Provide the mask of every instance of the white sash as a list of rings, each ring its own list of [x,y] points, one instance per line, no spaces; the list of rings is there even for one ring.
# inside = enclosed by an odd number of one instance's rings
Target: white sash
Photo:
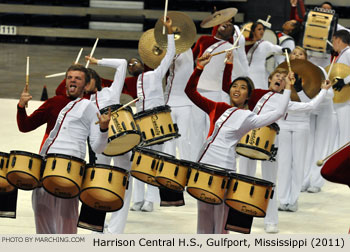
[[[262,97],[260,99],[255,106],[252,112],[258,115],[261,111],[261,110],[267,101],[271,96],[275,94],[276,93],[271,91],[267,93]]]
[[[247,54],[248,64],[250,67],[253,57],[253,55],[255,51],[258,47],[264,40],[259,40],[261,41],[256,42],[250,49]]]
[[[137,96],[139,99],[139,101],[137,101],[138,112],[143,111],[144,109],[144,101],[145,97],[143,87],[143,81],[144,73],[142,73],[142,75],[138,77],[137,84]]]
[[[220,46],[226,43],[228,43],[228,41],[225,41],[221,40],[213,44],[205,50],[203,54],[207,52],[209,53],[213,53],[211,52]]]
[[[73,108],[75,104],[82,100],[84,98],[77,98],[77,99],[68,103],[60,112],[57,118],[56,123],[54,127],[51,131],[42,148],[40,152],[40,155],[44,156],[47,152],[54,140],[57,136],[64,119],[67,113]]]

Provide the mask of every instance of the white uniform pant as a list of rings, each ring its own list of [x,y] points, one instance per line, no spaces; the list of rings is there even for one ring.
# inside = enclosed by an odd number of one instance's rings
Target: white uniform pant
[[[275,184],[275,189],[274,187],[275,193],[277,190],[277,184],[276,186],[277,176],[278,166],[277,161],[273,162],[267,161],[261,161],[261,167],[262,179],[266,180]],[[253,160],[239,155],[239,173],[250,176],[255,177],[256,172],[257,160]],[[278,224],[278,217],[277,198],[276,193],[273,198],[269,200],[269,202],[266,214],[264,221],[265,224]]]
[[[169,141],[165,141],[163,152],[167,153],[176,157],[176,147],[178,147],[180,159],[190,160],[191,156],[190,141],[190,128],[191,118],[192,106],[182,106],[176,107],[178,106],[171,107],[171,115],[173,122],[177,124],[179,131],[180,137]]]
[[[137,179],[133,179],[133,192],[132,196],[133,200],[134,203],[139,202],[146,201],[153,202],[160,202],[159,190],[158,187],[148,184],[145,183]],[[156,151],[162,151],[163,145],[155,145],[148,147],[150,149]],[[147,191],[146,189],[147,186]]]
[[[334,104],[334,108],[336,112],[338,121],[339,131],[338,139],[337,144],[338,144],[337,149],[344,145],[345,144],[350,141],[350,104],[346,103],[342,103],[340,104]]]
[[[192,108],[190,131],[191,132],[190,136],[191,150],[191,161],[197,161],[198,156],[201,149],[208,135],[210,124],[209,116],[205,112],[195,105]],[[221,91],[216,91],[198,90],[201,95],[211,100],[218,102],[222,101],[222,95]]]
[[[304,178],[303,187],[317,187],[321,188],[324,184],[324,180],[320,173],[321,167],[316,165],[317,161],[324,158],[328,155],[333,152],[337,133],[337,120],[335,112],[330,114],[325,114],[311,115],[310,122],[310,129],[308,149],[307,153],[306,162],[304,173]]]
[[[125,191],[123,207],[117,211],[112,213],[108,226],[108,232],[115,234],[119,234],[123,233],[125,228],[128,215],[131,198],[132,191],[133,180],[130,175],[128,189]],[[109,165],[113,158],[113,165],[126,170],[130,172],[131,164],[130,160],[132,152],[130,151],[125,154],[120,156],[110,157],[100,154],[95,155],[97,158],[96,163],[101,164],[105,164]]]
[[[296,203],[299,197],[303,182],[304,176],[304,167],[307,147],[309,130],[308,128],[304,129],[292,130],[281,129],[278,136],[278,182],[278,196],[280,204],[292,204]]]
[[[41,187],[33,190],[32,197],[32,205],[34,212],[36,231],[37,234],[77,234],[77,226],[79,215],[79,198],[77,197],[70,199],[65,199],[56,197],[48,193]]]
[[[226,234],[229,232],[225,228],[226,221],[228,215],[229,207],[223,203],[219,205],[214,205],[205,203],[198,200],[197,203],[197,234]]]

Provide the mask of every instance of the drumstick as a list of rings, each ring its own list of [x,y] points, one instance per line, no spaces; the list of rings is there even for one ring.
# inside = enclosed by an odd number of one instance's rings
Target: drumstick
[[[139,97],[125,104],[121,107],[119,108],[115,111],[112,112],[115,113],[122,109],[123,109],[133,103],[138,101],[139,99]],[[95,124],[99,124],[99,121],[96,121]]]
[[[63,72],[54,74],[48,75],[46,75],[45,78],[51,78],[56,77],[63,76],[67,73],[66,72]],[[74,64],[78,64],[78,62],[81,56],[83,49],[84,48],[81,48],[74,63]]]
[[[333,44],[328,40],[327,39],[327,43],[333,48]]]
[[[329,155],[325,158],[317,161],[317,166],[322,166],[325,161],[329,159],[329,158],[337,153],[342,150],[350,144],[350,142],[347,143],[331,154]]]
[[[237,47],[232,47],[228,49],[226,49],[222,51],[212,54],[211,55],[211,56],[215,56],[221,54],[232,50],[235,49],[239,48],[241,46],[235,46]]]
[[[92,57],[93,57],[94,52],[96,48],[97,44],[99,40],[99,38],[97,38],[93,47],[89,56]],[[90,61],[89,59],[86,64],[85,68],[88,68]]]
[[[168,7],[168,0],[166,0],[165,3],[164,18],[164,22],[166,22],[167,11]],[[165,27],[163,24],[163,28],[162,33],[164,36],[165,32]]]
[[[25,84],[26,90],[28,93],[29,85],[29,56],[27,56],[26,69],[26,75]],[[26,108],[28,107],[28,103],[27,102],[25,106]]]
[[[83,49],[84,48],[81,48],[75,61],[74,64],[77,64],[78,63],[82,53]]]
[[[327,74],[326,80],[329,80],[329,77],[331,73],[334,63],[336,59],[336,57],[334,57],[332,61],[331,65]]]
[[[290,66],[289,56],[287,50],[285,50],[285,54],[288,67],[290,73],[291,71],[292,73],[291,64]]]

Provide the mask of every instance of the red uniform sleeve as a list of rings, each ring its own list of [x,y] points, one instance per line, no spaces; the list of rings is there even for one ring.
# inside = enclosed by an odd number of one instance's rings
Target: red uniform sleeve
[[[50,98],[29,116],[28,117],[25,108],[20,108],[22,107],[17,106],[17,123],[18,127],[21,132],[28,132],[34,130],[47,122],[48,118],[48,117],[51,113],[50,112],[50,108],[49,103],[50,105]]]
[[[253,110],[256,104],[260,99],[260,98],[268,92],[270,92],[270,90],[259,89],[256,89],[252,90],[252,93],[250,97],[248,102],[249,110]]]
[[[126,94],[130,96],[134,99],[138,98],[137,97],[137,91],[136,87],[137,81],[137,77],[126,77],[125,80],[122,92],[124,94]]]
[[[197,87],[200,76],[202,72],[203,71],[196,68],[195,68],[189,80],[185,89],[185,92],[191,101],[208,114],[215,108],[216,104],[217,103],[203,96],[197,91]]]
[[[222,89],[222,90],[228,94],[230,93],[230,87],[232,80],[231,78],[232,74],[233,64],[227,63],[226,63],[223,76]]]
[[[61,95],[65,96],[67,95],[66,90],[66,79],[63,79],[59,85],[56,89],[56,95]]]

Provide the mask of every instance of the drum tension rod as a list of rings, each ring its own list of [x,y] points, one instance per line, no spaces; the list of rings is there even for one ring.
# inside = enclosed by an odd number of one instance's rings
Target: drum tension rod
[[[209,178],[208,185],[210,186],[211,185],[213,180],[213,176],[210,176]]]
[[[178,174],[179,168],[178,164],[175,168],[174,174],[175,178]]]
[[[0,165],[0,169],[2,169],[4,165],[4,159],[1,159]]]
[[[125,175],[123,178],[123,185],[124,187],[127,183],[128,181]]]
[[[265,199],[268,199],[269,194],[269,190],[267,189],[266,188]]]
[[[11,166],[14,167],[16,162],[16,156],[14,156],[12,160]]]
[[[159,167],[159,172],[161,172],[163,170],[164,162],[162,161]],[[159,160],[159,162],[160,162],[160,161]]]
[[[194,180],[194,182],[197,182],[199,176],[199,172],[198,171],[195,175]]]
[[[234,193],[237,189],[238,185],[238,181],[236,181],[233,187],[233,191]]]
[[[251,197],[254,193],[254,189],[255,189],[254,185],[252,185],[250,191],[250,195]]]
[[[52,163],[51,169],[54,170],[56,166],[56,159],[54,159]]]
[[[69,161],[67,167],[67,172],[70,173],[71,167],[71,161]]]
[[[111,183],[113,174],[112,171],[109,173],[108,180],[108,182]]]
[[[136,152],[132,151],[132,156],[131,154],[130,162],[132,162],[134,158],[135,153]]]
[[[223,189],[225,188],[226,180],[224,178],[221,185],[222,190]]]
[[[30,171],[32,169],[33,161],[32,157],[29,161],[28,167]]]
[[[90,175],[90,180],[93,180],[94,179],[95,171],[94,169],[93,169]]]
[[[152,171],[155,167],[156,163],[156,159],[153,159],[151,165],[151,166]]]
[[[84,166],[80,166],[80,168],[79,175],[82,176],[83,176],[84,172]]]
[[[274,190],[272,190],[270,197],[270,199],[272,199],[274,195]]]

